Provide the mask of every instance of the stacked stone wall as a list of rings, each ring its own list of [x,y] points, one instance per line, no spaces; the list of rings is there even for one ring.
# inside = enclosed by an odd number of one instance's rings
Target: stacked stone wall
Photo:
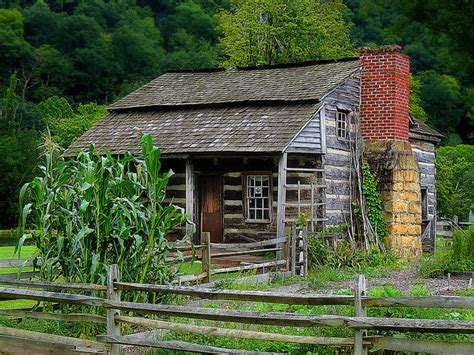
[[[384,207],[385,218],[388,223],[388,229],[387,246],[404,260],[420,256],[422,251],[421,230],[421,196],[418,164],[413,154],[409,143],[401,141],[367,141],[364,152],[366,158],[378,177],[378,188]]]

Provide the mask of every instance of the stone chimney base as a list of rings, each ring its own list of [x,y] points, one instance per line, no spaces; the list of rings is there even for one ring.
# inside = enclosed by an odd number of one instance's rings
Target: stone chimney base
[[[406,141],[390,140],[381,140],[375,141],[369,140],[364,142],[364,157],[378,177],[378,189],[383,204],[385,216],[388,223],[388,236],[386,242],[390,250],[404,260],[421,256],[422,252],[421,227],[421,197],[419,177],[419,166],[412,152],[410,143]]]

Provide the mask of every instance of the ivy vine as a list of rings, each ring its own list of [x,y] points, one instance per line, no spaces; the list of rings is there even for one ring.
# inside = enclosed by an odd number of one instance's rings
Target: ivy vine
[[[377,180],[376,175],[372,172],[368,163],[364,161],[362,168],[363,181],[362,190],[365,200],[368,220],[379,237],[382,241],[388,234],[388,229],[387,222],[384,217],[382,201],[377,190]]]

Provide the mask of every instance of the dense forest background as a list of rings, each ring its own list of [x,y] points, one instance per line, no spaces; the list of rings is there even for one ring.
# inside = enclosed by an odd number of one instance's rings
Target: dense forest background
[[[77,135],[85,130],[106,112],[105,105],[127,94],[149,80],[167,71],[213,67],[229,63],[222,39],[226,24],[222,21],[242,0],[24,0],[0,1],[0,228],[15,225],[17,216],[17,195],[19,187],[30,178],[41,155],[45,136],[51,136],[59,146],[67,147]],[[348,0],[335,2],[349,33],[348,42],[352,48],[331,52],[331,45],[325,44],[326,56],[337,58],[356,51],[356,47],[398,43],[411,58],[412,70],[412,93],[419,107],[419,117],[444,134],[443,145],[473,144],[474,108],[474,31],[471,22],[474,15],[473,3],[468,1],[378,0]],[[273,3],[266,1],[268,7]]]

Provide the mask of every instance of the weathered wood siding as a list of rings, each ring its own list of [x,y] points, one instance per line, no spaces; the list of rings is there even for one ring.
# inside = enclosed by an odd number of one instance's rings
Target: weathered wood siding
[[[350,222],[350,199],[351,161],[351,156],[349,139],[345,139],[337,137],[336,130],[336,114],[338,109],[350,112],[353,112],[359,103],[359,77],[357,72],[325,97],[324,104],[320,113],[325,126],[325,132],[326,140],[324,145],[325,147],[324,164],[326,175],[326,213],[328,226]],[[348,129],[350,133],[353,125],[351,115],[349,114],[348,123]]]
[[[289,153],[311,153],[313,154],[318,153],[322,153],[322,139],[321,128],[320,115],[319,111],[321,107],[320,104],[315,107],[316,111],[313,116],[297,135],[294,139],[288,146],[286,150]]]
[[[410,139],[413,153],[419,165],[420,175],[420,187],[428,189],[427,190],[428,219],[432,221],[431,238],[434,238],[436,219],[436,207],[437,209],[436,200],[436,152],[434,143],[414,139]]]

